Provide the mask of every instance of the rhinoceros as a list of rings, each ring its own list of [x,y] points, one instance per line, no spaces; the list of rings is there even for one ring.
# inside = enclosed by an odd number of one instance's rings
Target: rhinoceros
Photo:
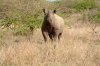
[[[44,15],[44,17],[41,29],[43,37],[44,37],[44,41],[47,42],[49,39],[55,41],[56,40],[60,40],[60,39],[62,35],[64,26],[64,19],[56,14],[56,10],[50,11],[45,10],[47,9],[43,9]]]

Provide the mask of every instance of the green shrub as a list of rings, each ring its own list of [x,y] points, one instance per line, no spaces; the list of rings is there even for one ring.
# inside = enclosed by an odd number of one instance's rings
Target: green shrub
[[[8,31],[6,29],[4,30],[0,30],[0,39],[1,41],[5,38]]]
[[[28,15],[22,18],[22,22],[17,25],[19,27],[15,28],[14,29],[14,34],[19,35],[27,35],[30,31],[32,27],[32,31],[33,30],[37,28],[40,28],[41,24],[41,19],[34,18],[34,16],[32,15]]]
[[[20,26],[14,29],[13,31],[14,35],[27,35],[28,29],[25,25],[20,25]]]
[[[74,3],[71,7],[75,9],[77,11],[86,10],[87,9],[91,9],[95,7],[95,1],[93,0],[84,0],[77,2],[78,1],[74,2]]]
[[[6,27],[10,25],[11,23],[10,19],[8,17],[4,17],[6,18],[2,19],[0,25]]]
[[[15,10],[13,11],[9,14],[8,15],[7,17],[6,14],[4,18],[0,20],[0,25],[5,26],[3,27],[8,27],[12,25],[15,26],[11,29],[13,29],[14,34],[19,35],[26,35],[30,30],[31,27],[32,29],[32,30],[36,28],[40,28],[42,20],[43,19],[40,19],[39,15],[40,17],[40,13],[34,13],[36,14],[32,13],[28,13],[31,11],[27,12],[24,12],[26,11],[22,12],[19,10]],[[38,19],[38,17],[39,17],[39,18]]]
[[[41,15],[42,7],[46,4],[42,4],[47,1],[39,0],[40,1],[36,0],[38,1],[34,0],[27,1],[23,0],[19,1],[19,0],[10,1],[6,0],[0,0],[0,26],[4,26],[5,28],[8,27],[9,28],[10,26],[14,34],[19,35],[24,35],[28,33],[29,31],[30,33],[31,28],[33,30],[37,28],[40,28],[42,21],[41,17],[43,16],[41,16],[42,14]]]
[[[0,32],[0,39],[4,37],[4,32]]]
[[[40,28],[42,21],[42,19],[39,19],[33,16],[27,16],[25,22],[26,20],[26,25],[29,27],[31,27],[35,29],[36,28]]]
[[[98,12],[94,15],[92,15],[92,19],[97,23],[100,23],[100,12]]]

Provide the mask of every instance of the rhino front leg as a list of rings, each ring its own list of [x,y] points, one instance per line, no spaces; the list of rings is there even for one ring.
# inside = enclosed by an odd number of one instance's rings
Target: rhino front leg
[[[59,34],[60,33],[56,32],[55,31],[53,40],[56,41],[58,40],[58,36]]]
[[[60,39],[62,35],[62,34],[61,32],[58,36],[59,41]]]
[[[48,33],[49,32],[43,31],[42,32],[45,42],[47,42],[49,40]]]

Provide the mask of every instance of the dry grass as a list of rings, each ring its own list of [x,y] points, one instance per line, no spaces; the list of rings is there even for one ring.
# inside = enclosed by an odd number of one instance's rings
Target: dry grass
[[[0,50],[0,66],[100,66],[100,26],[96,26],[95,31],[95,33],[91,28],[91,26],[84,25],[83,27],[78,26],[83,24],[78,24],[76,28],[76,26],[74,27],[68,28],[65,26],[64,32],[61,41],[52,43],[53,42],[47,43],[45,43],[44,44],[43,39],[40,29],[35,30],[33,36],[29,37],[28,36],[24,37],[18,36],[13,36],[10,32],[10,31],[8,32],[6,37],[3,38],[5,39],[1,41],[4,41],[4,45],[0,44],[1,45]],[[79,19],[76,19],[76,18],[81,16],[79,14],[75,15],[76,14],[72,15],[71,14],[71,18],[72,16],[76,17],[73,19],[72,18],[70,19],[67,18],[69,22],[75,22],[74,25],[76,25],[76,21]],[[32,39],[29,39],[30,38]]]

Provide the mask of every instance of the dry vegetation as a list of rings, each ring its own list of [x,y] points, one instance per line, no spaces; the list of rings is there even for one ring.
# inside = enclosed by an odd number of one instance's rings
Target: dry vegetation
[[[88,10],[75,13],[71,13],[66,16],[67,15],[58,14],[64,17],[65,23],[66,24],[64,30],[64,32],[61,41],[54,42],[44,43],[40,28],[35,29],[32,34],[27,33],[29,34],[22,36],[24,35],[17,35],[13,34],[13,33],[15,29],[6,28],[2,29],[0,27],[0,66],[100,66],[100,24],[96,23],[89,18],[88,15],[88,14],[92,12],[93,13],[95,12],[94,8],[93,11],[88,11]],[[17,1],[15,0],[12,2]],[[62,11],[59,12],[63,13]],[[42,16],[38,17],[41,18],[41,17]],[[13,0],[9,0],[11,1]],[[26,15],[26,12],[25,13]]]
[[[35,30],[33,36],[31,36],[31,38],[28,36],[24,37],[18,36],[14,36],[10,33],[7,33],[3,40],[2,41],[0,51],[0,66],[99,66],[100,64],[100,26],[96,26],[95,31],[95,33],[91,28],[91,26],[87,26],[85,25],[82,27],[78,26],[74,26],[71,28],[65,26],[64,33],[62,38],[60,42],[48,43],[44,43],[43,41],[43,37],[42,37],[40,29]],[[78,21],[77,17],[82,17],[78,14],[74,14],[67,18],[65,19],[68,19],[71,23],[71,21],[75,22],[77,19]],[[71,17],[75,17],[76,18],[71,18]],[[3,42],[4,40],[4,44]]]

